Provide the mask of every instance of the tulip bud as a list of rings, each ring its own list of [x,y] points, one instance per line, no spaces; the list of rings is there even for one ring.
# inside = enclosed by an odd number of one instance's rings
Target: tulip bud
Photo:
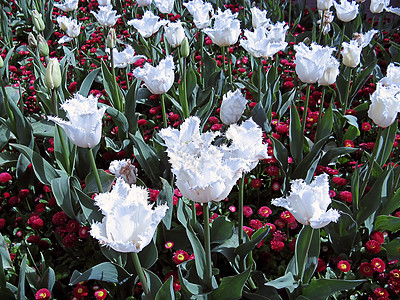
[[[106,43],[107,47],[111,49],[115,48],[117,39],[115,29],[113,28],[111,28],[108,33]]]
[[[4,62],[2,57],[0,55],[0,67],[1,69],[4,65]]]
[[[38,47],[40,55],[44,56],[48,56],[49,54],[49,48],[47,42],[42,35],[39,34],[38,39]]]
[[[190,49],[188,39],[189,38],[185,37],[182,42],[181,46],[179,47],[181,47],[181,51],[182,57],[186,58],[188,57],[190,53]]]
[[[353,68],[357,66],[360,62],[360,58],[362,49],[362,47],[360,47],[356,41],[353,40],[349,42],[351,43],[343,42],[342,47],[343,45],[343,49],[341,53],[343,57],[343,64],[348,67]]]
[[[28,36],[28,44],[30,48],[35,49],[37,46],[37,41],[35,37],[31,31]]]
[[[220,117],[223,124],[228,125],[235,123],[239,120],[243,113],[246,107],[247,100],[242,94],[238,88],[235,92],[230,91],[223,96],[223,100],[221,106],[220,113]]]
[[[182,42],[185,37],[185,33],[181,22],[177,20],[176,24],[171,22],[166,25],[165,30],[164,36],[170,45],[174,48],[180,46]]]
[[[34,24],[36,31],[40,32],[44,30],[45,29],[45,25],[43,20],[42,18],[42,14],[35,10],[33,10],[32,13],[32,20]]]
[[[51,58],[49,61],[46,71],[45,77],[44,81],[46,86],[50,89],[54,89],[60,86],[61,84],[61,72],[59,63],[57,58]]]

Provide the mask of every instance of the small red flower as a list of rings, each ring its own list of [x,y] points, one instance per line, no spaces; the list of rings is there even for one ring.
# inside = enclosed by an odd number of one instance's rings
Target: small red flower
[[[257,230],[261,228],[262,228],[263,225],[261,221],[259,220],[254,219],[250,220],[249,224],[251,228],[255,229],[253,230]]]
[[[82,285],[78,285],[78,286],[74,288],[73,293],[74,296],[79,299],[88,295],[88,291],[87,287]]]
[[[350,271],[351,270],[351,266],[349,262],[345,260],[340,260],[342,261],[339,261],[337,265],[338,269],[345,273]]]
[[[271,244],[271,249],[277,252],[279,252],[283,249],[285,245],[284,242],[277,240],[273,240],[269,243]]]
[[[3,227],[4,229],[5,223],[6,225],[6,220],[2,218],[0,218],[0,231]]]
[[[294,216],[288,211],[285,211],[281,213],[280,217],[285,223],[289,224],[294,222],[295,220]]]
[[[66,212],[61,211],[54,214],[52,218],[52,221],[54,225],[61,225],[65,223],[67,221],[68,217],[65,213]]]
[[[384,272],[385,270],[385,264],[383,260],[379,258],[373,258],[371,261],[372,265],[374,270],[380,273]]]
[[[186,251],[182,250],[177,250],[173,255],[172,260],[177,264],[179,264],[189,259],[189,255]]]
[[[269,207],[265,206],[263,206],[258,210],[258,214],[262,217],[266,217],[265,218],[269,216],[270,214],[271,216],[272,211]]]
[[[251,237],[254,231],[252,228],[245,226],[243,226],[243,229],[249,237]]]
[[[346,202],[350,204],[352,203],[352,193],[349,191],[343,191],[339,193],[339,199]]]
[[[381,287],[379,287],[374,290],[374,294],[378,297],[380,298],[378,299],[386,298],[390,295],[389,294],[387,290]]]
[[[370,236],[371,239],[376,241],[380,244],[382,245],[384,242],[384,237],[383,233],[379,231],[374,231],[376,232],[373,232]]]
[[[252,217],[251,216],[253,213],[253,209],[252,211],[251,207],[247,206],[243,206],[243,212],[244,216],[248,217]]]
[[[344,142],[344,146],[347,147],[355,148],[353,147],[355,146],[353,141],[349,140],[345,140]]]
[[[175,244],[171,241],[167,241],[165,244],[165,248],[167,249],[171,249],[174,245]]]
[[[332,179],[333,183],[334,183],[339,186],[343,186],[347,185],[348,182],[349,181],[344,178],[338,177],[333,177]]]
[[[12,177],[9,173],[5,172],[1,173],[0,174],[0,182],[3,183],[7,183],[10,179],[11,181]]]
[[[364,276],[367,277],[373,276],[374,270],[372,264],[367,262],[362,262],[359,268],[360,273]]]
[[[318,262],[316,270],[316,272],[320,273],[321,272],[325,271],[327,266],[324,260],[323,260],[319,258],[318,257]]]
[[[101,300],[105,299],[107,295],[107,291],[105,289],[101,289],[99,290],[98,290],[94,292],[94,297],[95,295],[96,300]]]
[[[36,292],[35,297],[36,300],[48,300],[51,296],[51,294],[49,290],[45,288],[41,288],[43,289],[40,289]]]
[[[81,226],[79,229],[78,234],[80,238],[84,239],[88,237],[89,235],[89,228],[86,226]]]
[[[361,125],[361,129],[364,131],[370,131],[371,129],[371,124],[367,122],[365,122]]]
[[[256,189],[260,188],[262,185],[262,180],[260,179],[253,179],[251,182],[251,186]]]
[[[381,245],[378,241],[374,240],[369,240],[368,242],[367,240],[365,247],[368,252],[375,254],[379,253],[381,249]]]

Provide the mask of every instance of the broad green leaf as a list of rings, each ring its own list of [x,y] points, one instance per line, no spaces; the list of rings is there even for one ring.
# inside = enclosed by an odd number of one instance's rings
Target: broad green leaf
[[[124,133],[126,135],[128,134],[129,128],[129,124],[127,119],[125,115],[121,112],[116,109],[116,108],[105,105],[100,105],[103,106],[107,106],[106,113],[111,116],[113,120],[116,124],[118,127],[118,132]]]
[[[303,283],[307,283],[311,280],[312,276],[313,276],[318,264],[318,260],[320,253],[320,230],[318,229],[314,229],[310,246],[308,253],[308,257],[305,263],[305,268],[303,280]]]
[[[74,166],[75,160],[76,151],[76,147],[70,140],[67,136],[64,131],[58,124],[53,127],[54,141],[54,153],[58,166],[63,169],[67,172],[72,172]]]
[[[212,224],[211,233],[211,243],[222,243],[227,240],[233,235],[233,231],[234,225],[227,217],[223,216],[220,216],[214,220]]]
[[[242,291],[245,284],[250,274],[250,268],[242,273],[232,276],[223,277],[221,282],[218,288],[212,292],[210,296],[212,300],[230,300],[241,299],[242,295]]]
[[[186,229],[186,234],[188,238],[193,249],[194,254],[196,259],[195,260],[196,271],[199,278],[205,278],[206,258],[206,254],[202,244],[197,236],[194,232],[193,228],[191,227],[190,223],[188,223],[188,227]]]
[[[294,103],[292,103],[290,107],[290,124],[289,131],[290,151],[292,156],[297,165],[298,164],[302,161],[303,157],[303,152],[304,134],[302,131],[302,127],[299,114]]]
[[[298,238],[296,239],[295,252],[295,269],[297,272],[297,274],[293,274],[298,276],[299,277],[302,282],[304,280],[303,279],[305,267],[306,262],[308,258],[309,249],[311,245],[312,238],[315,230],[308,225],[303,225],[303,227],[300,232]]]
[[[151,268],[158,259],[158,251],[155,244],[153,240],[151,240],[151,242],[141,251],[138,254],[141,264],[142,268]]]
[[[158,204],[163,204],[168,205],[168,209],[162,221],[168,230],[172,229],[171,228],[172,219],[173,211],[173,192],[172,188],[168,182],[168,181],[163,178],[160,178],[162,183],[163,187],[158,196],[157,199]]]
[[[44,287],[48,289],[51,292],[54,286],[56,279],[54,270],[50,267],[48,267],[45,272],[44,272],[38,285],[40,287]]]
[[[51,188],[57,203],[62,210],[72,219],[76,219],[76,216],[73,202],[72,201],[70,191],[71,186],[70,185],[70,177],[65,175],[58,178],[53,179],[51,182]]]
[[[400,230],[400,219],[399,217],[383,215],[381,215],[375,218],[374,229],[377,230],[383,230],[395,233]]]
[[[143,269],[146,279],[150,294],[151,299],[153,299],[156,297],[157,293],[162,286],[162,283],[158,276],[152,272],[146,269]],[[147,298],[142,298],[145,299]]]
[[[101,169],[98,169],[98,171],[102,187],[104,192],[105,192],[109,191],[111,187],[114,180],[115,176],[109,173],[108,173]],[[99,193],[98,188],[96,182],[94,171],[91,172],[91,173],[86,176],[85,181],[86,187],[85,185],[84,192],[87,194]]]
[[[303,288],[303,295],[311,300],[317,300],[328,299],[328,297],[337,292],[345,290],[349,290],[355,288],[367,280],[349,280],[327,279],[320,279],[312,280],[309,286]]]
[[[252,238],[251,240],[242,244],[236,248],[235,253],[235,254],[239,255],[241,259],[245,259],[250,252],[268,235],[270,227],[266,226],[265,228],[261,228],[254,233],[253,232]]]
[[[36,137],[54,137],[54,122],[46,120],[41,119],[41,120],[33,122],[31,122],[32,129],[33,131],[33,135]]]
[[[398,122],[394,122],[392,125],[386,128],[383,131],[380,139],[378,152],[375,161],[381,166],[386,163],[387,160],[392,150],[397,131],[397,127]]]
[[[99,208],[99,207],[94,204],[94,200],[78,188],[74,187],[72,192],[71,190],[72,195],[76,202],[80,204],[82,211],[86,219],[89,223],[90,224],[94,222],[101,222],[103,218],[103,216]]]
[[[28,147],[18,144],[10,144],[10,146],[16,149],[24,155],[32,164],[34,172],[37,177],[43,184],[50,185],[52,180],[59,177],[57,171],[45,160],[37,153]]]
[[[175,293],[173,287],[173,275],[166,280],[158,291],[155,297],[155,300],[175,300]]]
[[[323,156],[320,163],[321,165],[326,166],[330,163],[335,159],[343,155],[352,153],[358,150],[357,148],[343,147],[336,147],[338,148],[333,148],[328,150]]]
[[[83,273],[78,272],[80,271],[75,270],[72,275],[70,279],[70,285],[74,285],[81,281],[94,280],[117,283],[121,284],[131,276],[126,270],[119,266],[115,264],[108,262],[103,262],[89,269]]]
[[[27,299],[25,293],[25,282],[27,263],[27,254],[25,254],[20,265],[20,269],[18,281],[18,294],[17,299],[22,300],[23,300]]]
[[[18,159],[19,155],[18,153],[8,152],[10,151],[5,151],[0,153],[0,167],[15,167],[16,164]]]
[[[10,268],[12,267],[12,263],[8,249],[7,243],[6,242],[0,232],[0,252],[2,264],[3,269]]]
[[[384,245],[384,247],[387,253],[387,257],[389,261],[394,260],[399,260],[400,258],[400,251],[399,253],[400,245],[400,238],[398,237],[397,237],[387,244]]]
[[[106,92],[110,99],[110,102],[114,108],[118,109],[119,108],[115,106],[120,102],[123,102],[123,95],[120,88],[117,83],[115,77],[113,77],[108,68],[105,64],[103,60],[101,66],[101,67],[103,78],[103,82],[104,88]]]
[[[298,284],[296,280],[294,279],[293,274],[289,272],[283,276],[280,277],[274,280],[265,283],[265,286],[273,287],[277,289],[277,290],[280,289],[286,288],[292,291],[296,288],[297,288]]]
[[[80,87],[79,92],[82,96],[86,97],[88,96],[91,89],[93,83],[96,78],[99,74],[101,70],[102,69],[98,68],[93,70],[86,76],[86,77],[83,81]]]
[[[330,105],[329,107],[325,112],[323,116],[318,123],[317,127],[316,138],[315,136],[315,141],[317,141],[330,135],[332,130],[333,122],[333,113],[332,108]]]
[[[400,208],[400,188],[398,188],[395,193],[391,198],[390,200],[383,203],[383,208],[381,212],[381,214],[386,215],[388,215],[392,213],[397,209]]]

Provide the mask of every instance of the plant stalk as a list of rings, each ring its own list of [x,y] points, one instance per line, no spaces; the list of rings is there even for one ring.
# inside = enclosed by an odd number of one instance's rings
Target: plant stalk
[[[204,245],[206,257],[205,274],[205,281],[208,286],[208,287],[212,288],[212,270],[211,251],[210,234],[209,213],[209,203],[203,203],[203,210],[204,232]]]
[[[62,134],[61,128],[60,126],[56,124],[55,126],[56,126],[58,133],[60,137],[60,140],[64,157],[66,165],[66,170],[69,175],[71,175],[71,167],[69,158],[67,154],[67,149],[66,145],[65,140]]]
[[[243,236],[243,230],[244,218],[243,214],[244,196],[244,184],[245,178],[244,174],[243,174],[239,182],[239,196],[238,215],[238,229],[239,245],[243,244],[244,239]]]
[[[306,122],[308,106],[309,102],[310,92],[311,85],[309,83],[306,90],[306,93],[304,109],[302,119],[302,134],[304,134]]]
[[[88,148],[89,155],[90,161],[94,174],[97,186],[100,193],[103,193],[103,190],[101,182],[98,171],[95,160],[92,148]]]
[[[138,253],[134,252],[132,252],[131,255],[135,268],[139,278],[139,280],[143,288],[145,294],[145,298],[149,300],[151,299],[150,293],[146,278],[138,256]]]
[[[347,108],[348,110],[349,104],[349,92],[351,83],[353,68],[350,68],[349,77],[347,81],[346,92],[342,110],[342,114],[345,115]]]
[[[165,95],[163,94],[159,95],[161,96],[161,104],[163,119],[163,127],[166,128],[167,128],[167,121],[166,114],[165,99]]]

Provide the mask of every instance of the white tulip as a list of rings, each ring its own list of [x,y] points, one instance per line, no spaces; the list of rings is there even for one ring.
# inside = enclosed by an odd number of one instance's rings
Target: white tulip
[[[346,0],[342,0],[340,4],[334,1],[334,5],[336,10],[337,17],[343,22],[349,22],[356,18],[357,15],[359,10],[358,11],[359,4],[358,4],[354,1],[350,2]]]
[[[50,59],[47,65],[44,81],[46,86],[50,89],[54,89],[59,87],[61,85],[62,77],[60,66],[59,62],[57,58],[50,58]]]
[[[211,4],[212,3],[206,2],[205,3],[201,0],[193,0],[191,1],[183,4],[188,10],[191,15],[193,16],[193,20],[197,29],[202,29],[208,27],[210,24],[210,12],[212,15],[213,11],[213,8]]]
[[[59,16],[58,18],[57,16],[57,21],[62,30],[66,32],[67,35],[62,37],[58,42],[59,44],[71,41],[73,38],[78,37],[80,33],[81,25],[79,22],[78,24],[76,19],[69,18],[65,16]]]
[[[170,45],[174,48],[180,46],[185,36],[184,27],[183,29],[182,24],[178,19],[178,21],[174,23],[170,22],[166,25],[165,30],[164,36],[167,40]]]
[[[118,50],[114,48],[112,49],[113,53],[114,67],[119,68],[124,68],[131,64],[135,63],[135,62],[140,59],[144,59],[147,57],[140,55],[135,55],[135,51],[129,44],[123,51],[119,52],[118,51]]]
[[[310,225],[312,228],[317,229],[321,228],[327,225],[331,222],[336,222],[340,216],[339,212],[334,209],[327,209],[331,202],[331,199],[329,195],[329,188],[328,175],[323,174],[318,176],[310,184],[306,184],[302,179],[291,181],[291,190],[289,196],[282,198],[273,199],[271,203],[277,206],[283,207],[292,213],[296,220],[303,225]]]
[[[311,49],[303,43],[294,46],[296,53],[294,62],[296,65],[295,69],[298,76],[301,81],[307,83],[314,83],[318,81],[323,75],[325,71],[325,67],[329,60],[333,51],[336,49],[328,47],[323,47],[315,43],[311,44]]]
[[[231,9],[226,9],[223,13],[218,7],[218,13],[212,17],[215,19],[213,28],[206,28],[202,31],[207,34],[215,44],[221,47],[225,46],[229,46],[236,43],[241,32],[240,25],[240,21],[237,19],[238,13],[232,14]]]
[[[362,49],[359,45],[357,41],[352,40],[350,43],[344,42],[342,43],[343,49],[341,53],[343,57],[343,64],[349,67],[353,68],[357,66],[360,62],[360,58]]]
[[[268,27],[268,26],[270,23],[270,18],[269,20],[266,16],[267,12],[266,10],[261,10],[255,6],[251,8],[252,18],[252,26],[253,28],[264,27]]]
[[[154,94],[165,94],[172,87],[174,80],[175,75],[174,70],[175,67],[173,62],[173,58],[171,55],[160,61],[159,65],[155,67],[151,66],[151,64],[146,63],[143,68],[137,68],[133,71],[133,75],[139,80],[144,81],[147,88]]]
[[[164,216],[168,208],[168,205],[159,205],[153,209],[152,205],[148,204],[148,192],[142,187],[126,184],[123,179],[118,178],[111,192],[98,194],[95,198],[95,204],[101,209],[104,216],[102,222],[94,222],[91,227],[90,234],[99,241],[101,245],[107,246],[119,252],[129,253],[132,252],[139,252],[145,248],[151,241],[158,225]]]
[[[329,10],[332,5],[333,5],[333,0],[317,0],[317,6],[318,10]]]
[[[131,185],[131,184],[135,184],[137,180],[138,171],[136,167],[132,164],[131,160],[126,159],[124,160],[115,160],[111,162],[108,170],[118,178],[122,178],[125,182]]]
[[[154,0],[154,2],[157,8],[160,12],[164,14],[168,14],[172,12],[174,4],[174,0]]]
[[[228,125],[235,123],[239,120],[243,113],[246,107],[248,101],[242,94],[238,88],[235,92],[230,91],[223,96],[223,98],[220,110],[220,117],[223,124]]]
[[[390,0],[371,0],[370,5],[370,11],[375,14],[376,13],[381,13],[384,9],[388,7],[390,3]]]
[[[360,47],[364,48],[364,47],[368,46],[375,34],[379,32],[378,30],[370,30],[364,34],[360,33],[356,33],[353,35],[353,39],[357,41]]]
[[[54,6],[60,9],[65,12],[68,12],[76,10],[78,7],[78,0],[67,0],[62,4],[58,3],[54,3]]]
[[[400,66],[396,66],[392,63],[390,63],[387,69],[387,73],[386,76],[379,81],[382,85],[387,86],[391,86],[389,85],[395,86],[399,86],[400,88]]]
[[[99,6],[99,12],[91,12],[96,18],[99,24],[104,27],[111,27],[115,25],[119,17],[122,17],[119,15],[117,15],[117,11],[112,9],[113,7],[110,5],[106,6]]]
[[[98,0],[99,7],[100,6],[107,6],[111,5],[111,0]]]
[[[389,85],[385,86],[380,82],[377,83],[377,88],[371,96],[371,104],[368,111],[368,116],[372,119],[374,123],[381,127],[387,127],[391,125],[396,119],[398,112],[400,112],[400,87],[397,85]]]
[[[169,22],[165,20],[157,21],[160,19],[159,17],[154,15],[151,11],[146,11],[143,16],[142,19],[133,19],[127,22],[127,24],[133,26],[144,38],[148,38],[149,37],[158,31],[160,27],[165,25]]]
[[[70,140],[76,145],[83,148],[93,148],[100,142],[102,130],[102,118],[107,107],[103,107],[99,109],[97,107],[98,98],[97,98],[90,94],[87,98],[77,93],[73,98],[68,100],[61,105],[61,108],[66,111],[66,115],[69,121],[66,121],[61,118],[49,116],[48,119],[56,123],[63,128]]]
[[[152,1],[153,0],[138,0],[136,1],[139,7],[145,7],[151,5]]]
[[[318,81],[318,84],[323,86],[327,86],[331,85],[336,82],[336,79],[339,73],[339,68],[340,64],[338,60],[331,56],[326,65],[325,66],[325,70],[322,76]]]

